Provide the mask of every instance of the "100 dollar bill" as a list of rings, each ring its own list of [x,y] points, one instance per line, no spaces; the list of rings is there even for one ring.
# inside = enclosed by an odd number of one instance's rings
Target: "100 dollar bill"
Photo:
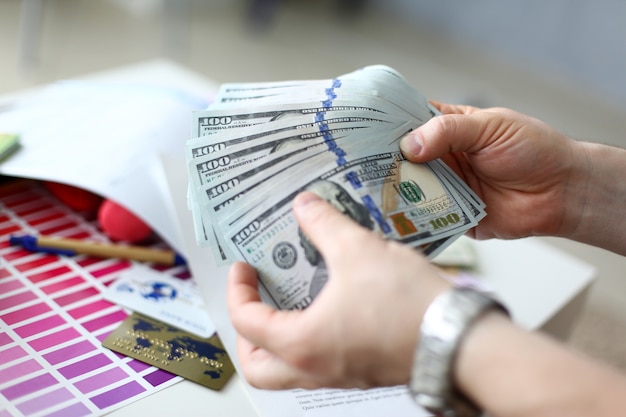
[[[341,166],[333,166],[321,173],[306,175],[302,170],[298,181],[291,183],[292,192],[280,195],[274,191],[265,193],[266,203],[261,205],[251,204],[231,212],[220,220],[219,228],[232,252],[256,268],[267,300],[280,309],[304,308],[313,300],[328,278],[323,259],[299,229],[291,208],[291,201],[298,192],[310,190],[331,202],[360,224],[388,238],[400,241],[416,247],[462,233],[476,224],[469,210],[463,206],[448,182],[437,175],[429,164],[417,165],[404,160],[400,152],[359,157]],[[268,182],[267,188],[271,189],[276,185]]]

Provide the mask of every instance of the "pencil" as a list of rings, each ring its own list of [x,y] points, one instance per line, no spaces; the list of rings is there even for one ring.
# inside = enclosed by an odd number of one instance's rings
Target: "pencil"
[[[163,250],[133,246],[104,243],[89,242],[80,240],[54,237],[41,236],[37,237],[27,235],[18,237],[14,236],[10,236],[10,243],[14,245],[20,245],[26,249],[36,252],[45,252],[69,255],[80,254],[89,255],[104,258],[118,258],[146,262],[150,262],[167,265],[180,265],[185,264],[185,260],[175,252],[170,250]]]

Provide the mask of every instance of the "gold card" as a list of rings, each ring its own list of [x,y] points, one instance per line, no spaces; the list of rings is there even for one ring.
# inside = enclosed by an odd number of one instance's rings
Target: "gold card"
[[[220,390],[235,371],[233,365],[217,335],[204,339],[172,326],[134,312],[115,330],[103,341],[103,346],[114,351],[136,359],[213,389]]]

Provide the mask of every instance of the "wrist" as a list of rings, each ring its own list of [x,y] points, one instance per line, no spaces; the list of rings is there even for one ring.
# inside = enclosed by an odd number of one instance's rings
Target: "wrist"
[[[624,231],[626,231],[626,218],[623,214],[623,209],[626,203],[626,150],[601,144],[582,142],[575,142],[575,152],[577,159],[566,187],[566,195],[564,206],[566,213],[564,218],[570,220],[562,236],[574,240],[596,246],[626,255],[626,245],[624,245]]]
[[[480,415],[480,409],[464,394],[459,390],[456,382],[454,369],[456,365],[457,355],[466,335],[475,323],[481,320],[483,315],[495,310],[506,313],[506,309],[494,298],[471,288],[454,288],[437,296],[426,311],[420,329],[420,340],[415,352],[410,388],[416,402],[430,412],[443,416],[467,417]]]

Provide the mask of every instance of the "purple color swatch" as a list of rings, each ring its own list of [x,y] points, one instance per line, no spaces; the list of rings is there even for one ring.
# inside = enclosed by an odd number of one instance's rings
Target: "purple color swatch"
[[[145,391],[145,389],[137,381],[131,381],[131,382],[111,390],[105,393],[89,398],[98,408],[103,409],[120,402],[124,401]]]
[[[0,393],[10,401],[46,388],[59,383],[51,374],[43,374],[33,378],[3,389]]]
[[[127,373],[120,368],[111,368],[111,369],[77,382],[73,385],[85,394],[99,389],[108,385],[112,385],[128,377]]]

